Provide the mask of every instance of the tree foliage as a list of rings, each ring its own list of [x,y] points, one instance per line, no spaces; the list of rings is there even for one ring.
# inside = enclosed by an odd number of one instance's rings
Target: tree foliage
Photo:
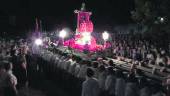
[[[170,0],[135,0],[135,10],[131,12],[132,16],[132,19],[138,23],[147,25],[150,24],[158,24],[155,22],[160,20],[159,16],[160,17],[162,17],[166,20],[170,19],[169,17],[170,15]]]
[[[146,33],[148,34],[145,36],[153,36],[150,38],[152,38],[156,41],[160,42],[162,40],[165,44],[165,42],[170,41],[170,39],[167,37],[170,36],[170,0],[134,0],[135,2],[135,10],[131,12],[132,18],[137,24],[147,27]]]

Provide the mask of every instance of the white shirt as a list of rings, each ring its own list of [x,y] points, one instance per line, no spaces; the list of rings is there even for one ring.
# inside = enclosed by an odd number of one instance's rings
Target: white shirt
[[[152,94],[151,96],[166,96],[161,92],[157,92],[156,94]]]
[[[124,79],[122,78],[118,78],[116,79],[115,92],[115,96],[124,96],[125,92],[126,83]]]
[[[108,75],[105,82],[105,90],[109,92],[109,95],[114,95],[115,93],[115,89],[116,77],[112,75]]]
[[[7,74],[5,71],[1,71],[0,74],[0,89],[6,86],[7,86],[5,82],[6,82],[6,79],[8,75]]]
[[[99,84],[97,79],[93,78],[91,78],[87,79],[87,80],[83,82],[82,89],[82,95],[80,96],[99,96],[99,92],[100,92],[99,88]]]
[[[143,87],[145,88],[140,89],[140,96],[150,96],[151,94],[150,95],[151,91],[148,87]]]
[[[73,75],[74,75],[76,66],[76,62],[74,61],[73,60],[69,66],[69,68],[68,72]]]
[[[17,84],[17,80],[16,76],[11,72],[13,71],[7,71],[7,73],[9,76],[9,80],[11,81],[8,83],[13,85],[11,86],[16,86]]]
[[[125,96],[138,96],[138,88],[136,84],[134,83],[129,82],[129,83],[126,84],[125,92]]]
[[[80,70],[80,66],[77,62],[76,64],[74,74],[75,77],[78,77]]]
[[[100,89],[104,90],[106,78],[107,76],[106,72],[105,71],[100,73],[99,74],[98,78],[99,84]]]
[[[87,66],[86,65],[82,65],[80,68],[80,70],[78,76],[80,78],[85,78],[86,74]]]

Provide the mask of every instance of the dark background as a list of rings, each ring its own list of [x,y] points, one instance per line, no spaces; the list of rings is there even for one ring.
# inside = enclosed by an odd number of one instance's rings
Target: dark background
[[[103,29],[103,30],[111,28],[116,25],[120,25],[132,23],[130,11],[134,10],[134,0],[0,0],[0,23],[1,27],[0,28],[0,32],[12,32],[12,34],[22,34],[22,32],[31,31],[29,30],[34,30],[35,26],[35,18],[38,18],[42,23],[42,29],[46,31],[52,31],[57,29],[58,28],[68,27],[72,29],[73,30],[75,30],[76,24],[76,15],[74,14],[74,10],[76,9],[80,9],[82,1],[83,2],[85,2],[87,10],[92,11],[92,20],[95,26],[95,29],[98,30]]]

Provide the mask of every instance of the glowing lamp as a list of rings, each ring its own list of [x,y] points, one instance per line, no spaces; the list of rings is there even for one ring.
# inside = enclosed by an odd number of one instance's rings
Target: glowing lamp
[[[61,32],[60,30],[59,37],[64,38],[66,37],[67,33],[65,30],[62,30]]]
[[[102,36],[105,41],[108,40],[109,36],[109,34],[106,30],[102,35]]]
[[[83,37],[83,39],[82,37],[83,41],[88,42],[91,40],[91,34],[88,32],[84,32],[82,33]]]
[[[160,19],[160,22],[164,22],[164,18],[162,16]]]
[[[35,44],[39,46],[40,45],[42,45],[42,40],[40,39],[36,39],[35,42]]]
[[[89,32],[82,32],[81,36],[76,42],[76,44],[83,45],[87,44],[91,44],[91,33]]]

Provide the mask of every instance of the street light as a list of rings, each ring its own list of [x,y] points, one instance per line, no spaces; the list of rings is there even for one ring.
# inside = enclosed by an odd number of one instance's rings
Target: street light
[[[164,18],[162,16],[160,19],[161,24],[162,23],[164,22]]]
[[[106,31],[105,30],[103,34],[102,34],[104,41],[107,41],[109,38],[109,33]]]
[[[67,31],[63,30],[61,30],[59,34],[59,37],[63,39],[62,40],[63,46],[64,44],[64,38],[66,37],[67,33]]]
[[[158,22],[160,23],[164,23],[166,19],[165,17],[158,17]]]
[[[59,34],[59,38],[60,37],[64,39],[66,37],[67,33],[65,30],[61,30]]]
[[[42,40],[39,38],[35,40],[35,44],[39,46],[40,44],[41,46],[43,42],[42,41]]]
[[[104,48],[106,48],[106,42],[109,38],[109,33],[106,31],[105,30],[102,34],[102,36],[104,40]]]

